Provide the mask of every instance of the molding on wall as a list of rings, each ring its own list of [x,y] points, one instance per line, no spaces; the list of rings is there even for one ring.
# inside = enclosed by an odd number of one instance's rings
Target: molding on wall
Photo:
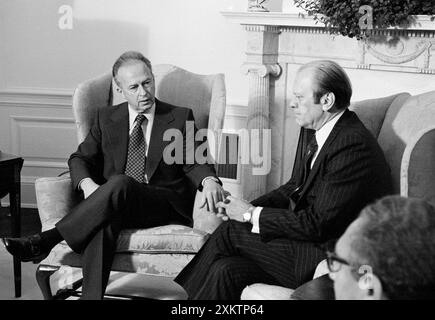
[[[21,146],[21,142],[20,123],[25,123],[29,124],[40,123],[47,124],[52,123],[56,125],[61,124],[74,124],[75,122],[73,118],[61,117],[25,116],[10,115],[10,145],[12,149],[12,153],[17,154],[23,154],[20,151]],[[50,165],[49,168],[60,168],[54,161],[54,166]],[[55,159],[52,157],[47,157],[47,159]],[[30,159],[27,155],[25,160]],[[58,127],[53,126],[53,130]],[[42,167],[41,163],[38,167]],[[27,166],[27,161],[26,161],[25,166]],[[65,129],[64,127],[60,129]],[[40,163],[42,161],[37,161]]]
[[[303,17],[297,14],[284,13],[278,12],[242,12],[226,11],[222,11],[221,14],[232,21],[239,23],[243,25],[258,25],[281,26],[294,26],[317,27],[324,27],[324,24],[316,24],[313,18],[307,16]]]
[[[69,89],[16,87],[9,87],[0,89],[0,117],[9,122],[9,128],[3,128],[4,141],[9,140],[9,150],[3,150],[17,154],[21,154],[25,158],[23,170],[21,176],[21,193],[22,207],[27,208],[36,208],[36,199],[34,183],[39,176],[50,175],[55,175],[68,169],[67,160],[63,156],[59,156],[59,152],[34,154],[31,150],[26,149],[32,138],[29,134],[29,127],[35,126],[52,130],[55,135],[58,130],[68,130],[69,127],[75,127],[75,122],[72,116],[72,98],[73,90]],[[9,202],[7,196],[2,202],[6,206]],[[69,132],[61,131],[62,136],[69,136]],[[62,137],[53,137],[53,141],[58,141]],[[51,133],[45,133],[44,141],[48,141],[46,136]],[[76,139],[75,134],[71,138],[75,143]],[[38,136],[35,136],[35,141],[38,141]],[[48,146],[46,150],[51,150]],[[68,146],[63,146],[65,150]],[[22,129],[26,130],[21,133]],[[21,135],[25,132],[25,136]]]
[[[0,107],[34,107],[62,108],[71,109],[73,90],[71,89],[43,88],[12,87],[11,87],[0,90]]]
[[[322,22],[315,22],[314,18],[307,15],[293,13],[271,12],[247,12],[225,11],[221,11],[221,14],[232,21],[244,25],[251,25],[266,26],[270,27],[273,26],[288,27],[307,27],[324,28],[325,26]],[[411,31],[420,30],[435,30],[435,26],[434,22],[430,20],[430,16],[422,15],[416,15],[416,24],[411,26],[406,29]],[[396,30],[396,28],[389,28],[386,30]]]
[[[226,107],[226,111],[225,116],[227,118],[242,118],[246,119],[248,115],[248,108],[247,104],[244,104],[240,102],[234,102],[232,103],[228,103]]]

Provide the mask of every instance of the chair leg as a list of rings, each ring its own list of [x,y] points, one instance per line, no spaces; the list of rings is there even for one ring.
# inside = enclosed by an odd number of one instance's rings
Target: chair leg
[[[36,279],[39,287],[45,300],[53,300],[54,298],[51,291],[50,282],[50,276],[61,268],[57,266],[41,265],[39,265],[36,271]]]

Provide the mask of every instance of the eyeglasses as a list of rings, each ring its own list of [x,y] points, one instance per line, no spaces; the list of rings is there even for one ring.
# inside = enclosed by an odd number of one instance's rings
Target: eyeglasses
[[[330,251],[326,251],[327,263],[329,271],[333,273],[338,272],[343,264],[346,265],[351,266],[351,264],[349,262],[342,258],[336,255],[338,254],[335,253]]]

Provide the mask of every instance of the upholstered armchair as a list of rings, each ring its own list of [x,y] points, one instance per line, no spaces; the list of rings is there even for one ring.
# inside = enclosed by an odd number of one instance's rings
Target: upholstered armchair
[[[208,236],[220,223],[220,219],[198,207],[201,195],[198,190],[195,201],[193,216],[194,223],[193,228],[180,225],[170,225],[147,229],[131,229],[123,230],[119,237],[112,270],[117,271],[169,277],[174,277],[192,258],[206,240]],[[224,74],[204,75],[195,74],[171,65],[157,65],[153,67],[156,83],[156,97],[162,101],[175,105],[189,107],[193,110],[198,129],[207,128],[218,135],[223,127],[226,103]],[[78,144],[83,141],[89,130],[98,107],[118,104],[125,101],[110,74],[108,73],[80,84],[74,92],[72,108],[77,127]],[[43,230],[53,228],[56,222],[69,213],[72,207],[79,201],[77,194],[73,191],[69,174],[58,177],[38,178],[35,183],[38,209]],[[73,252],[65,242],[61,242],[51,252],[47,258],[40,262],[36,274],[38,284],[45,299],[54,299],[60,296],[52,294],[50,286],[50,276],[62,266],[81,267],[80,255]],[[73,291],[80,286],[80,280],[59,291],[64,298],[66,291]],[[210,153],[216,159],[218,150],[210,144]]]
[[[402,93],[386,97],[366,100],[352,103],[350,109],[356,112],[363,123],[376,138],[384,153],[390,167],[393,181],[394,193],[407,197],[423,198],[435,204],[435,90],[420,95],[412,96],[408,93]],[[290,289],[281,287],[262,284],[255,284],[245,289],[242,294],[242,299],[251,300],[258,299],[289,300],[295,288]],[[317,266],[313,277],[317,278],[328,273],[326,259]]]

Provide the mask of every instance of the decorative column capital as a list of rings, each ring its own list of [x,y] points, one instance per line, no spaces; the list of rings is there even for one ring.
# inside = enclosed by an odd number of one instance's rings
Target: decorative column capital
[[[243,74],[255,73],[259,76],[263,78],[269,75],[271,75],[277,77],[281,74],[282,69],[280,65],[276,63],[277,64],[260,64],[247,63],[243,64],[241,69]]]

